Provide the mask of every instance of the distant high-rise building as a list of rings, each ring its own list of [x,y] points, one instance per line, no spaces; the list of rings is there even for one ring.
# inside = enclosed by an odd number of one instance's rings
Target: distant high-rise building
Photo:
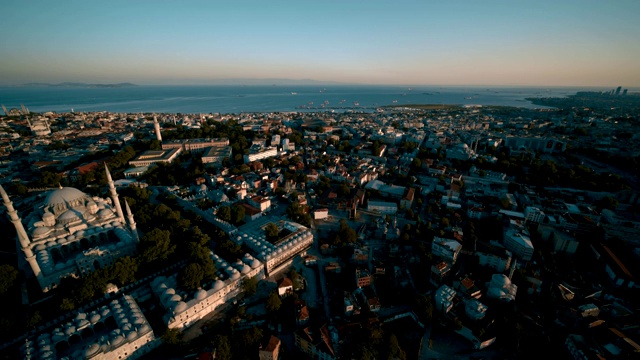
[[[618,95],[620,95],[621,90],[621,86],[618,86],[615,92],[616,97]]]
[[[624,89],[622,95],[624,96],[628,95],[627,94],[628,89]]]

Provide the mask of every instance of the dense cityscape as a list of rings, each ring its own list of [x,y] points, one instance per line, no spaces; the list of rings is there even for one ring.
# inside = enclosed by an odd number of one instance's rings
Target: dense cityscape
[[[361,110],[220,114],[77,112],[30,112],[27,105],[5,110],[0,120],[0,190],[3,200],[0,290],[6,308],[0,316],[1,358],[58,359],[190,358],[207,359],[487,359],[556,357],[578,359],[635,359],[640,352],[639,306],[640,222],[640,95],[620,88],[599,92],[581,92],[571,97],[529,99],[541,108],[495,106],[393,105]]]

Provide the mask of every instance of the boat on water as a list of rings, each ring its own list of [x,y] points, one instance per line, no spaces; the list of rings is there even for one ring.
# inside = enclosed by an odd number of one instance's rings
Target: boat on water
[[[291,95],[297,95],[297,92],[291,92]]]
[[[354,106],[359,106],[360,105],[359,102],[354,102],[354,104],[353,102]]]
[[[397,100],[392,100],[392,103],[397,103]]]

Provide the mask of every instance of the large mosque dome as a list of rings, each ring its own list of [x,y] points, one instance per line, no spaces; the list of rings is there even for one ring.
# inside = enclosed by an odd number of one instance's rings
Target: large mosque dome
[[[85,205],[85,202],[91,200],[90,196],[75,188],[69,187],[62,187],[64,188],[56,189],[48,194],[44,202],[44,206],[45,210],[49,210],[55,214],[59,214],[68,209],[70,209],[79,205]]]
[[[48,194],[45,201],[45,205],[47,206],[59,204],[66,204],[70,203],[75,202],[83,198],[87,195],[81,191],[75,188],[71,187],[64,187],[59,189],[55,190]]]

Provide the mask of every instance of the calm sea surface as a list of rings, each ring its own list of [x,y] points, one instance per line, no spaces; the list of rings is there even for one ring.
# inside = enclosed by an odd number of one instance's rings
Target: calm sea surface
[[[524,99],[528,97],[547,97],[572,95],[577,91],[590,90],[583,88],[567,88],[449,87],[413,87],[322,85],[316,86],[278,85],[274,86],[141,86],[122,88],[17,87],[0,87],[0,103],[9,108],[19,108],[22,103],[32,111],[39,112],[53,111],[62,112],[71,110],[80,111],[183,113],[222,113],[294,111],[331,111],[342,112],[350,109],[372,111],[377,107],[385,105],[426,104],[495,105],[539,108]]]

